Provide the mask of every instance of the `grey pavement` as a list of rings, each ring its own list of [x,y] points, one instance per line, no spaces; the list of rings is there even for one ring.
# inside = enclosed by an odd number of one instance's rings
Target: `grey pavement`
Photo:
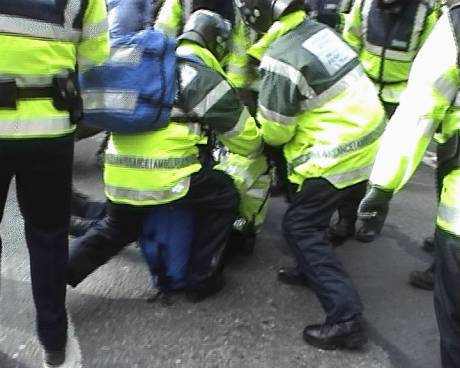
[[[255,254],[251,257],[240,256],[233,259],[226,272],[227,286],[221,293],[198,304],[191,304],[181,296],[176,296],[172,307],[145,302],[152,292],[148,283],[148,272],[136,246],[130,246],[75,289],[68,288],[68,309],[71,319],[69,368],[116,368],[120,367],[159,368],[301,368],[439,368],[439,341],[430,292],[413,289],[406,283],[409,270],[426,268],[431,258],[418,249],[424,237],[432,234],[435,209],[434,170],[422,164],[409,187],[394,199],[387,224],[381,236],[374,243],[366,244],[351,240],[336,250],[352,276],[366,306],[365,316],[370,335],[370,342],[364,350],[351,352],[338,351],[328,352],[314,349],[303,342],[301,334],[304,325],[322,321],[324,316],[314,295],[305,288],[278,284],[276,280],[276,268],[292,262],[280,232],[281,218],[286,205],[281,198],[272,199],[267,221],[258,239]],[[22,222],[12,189],[7,205],[3,222],[0,228],[5,247],[3,261],[0,309],[0,368],[33,368],[41,366],[41,353],[35,336],[33,303],[31,297],[28,258],[23,235]],[[81,191],[103,200],[100,170],[95,163],[94,154],[101,136],[77,144],[75,164],[75,184]]]

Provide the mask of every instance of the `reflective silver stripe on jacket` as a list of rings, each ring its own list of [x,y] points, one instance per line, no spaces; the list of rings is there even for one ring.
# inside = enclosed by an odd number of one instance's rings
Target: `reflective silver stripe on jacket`
[[[311,99],[303,101],[301,104],[304,110],[311,110],[321,106],[338,95],[345,91],[351,86],[362,78],[365,77],[365,73],[361,65],[358,65],[325,91]]]
[[[181,4],[183,8],[183,24],[182,26],[183,28],[189,19],[192,13],[192,0],[181,0]]]
[[[224,137],[229,138],[239,135],[244,129],[247,119],[249,119],[251,115],[246,107],[244,107],[237,122],[233,128],[231,130],[224,133]]]
[[[134,46],[130,47],[115,47],[111,48],[110,62],[118,63],[135,64],[140,64],[142,57],[142,51],[139,47]]]
[[[197,156],[191,156],[175,158],[170,158],[158,159],[141,157],[131,156],[118,155],[114,154],[106,153],[105,158],[105,163],[109,165],[131,168],[138,169],[146,169],[150,170],[157,169],[178,169],[187,167],[193,164],[199,163]]]
[[[149,190],[138,190],[119,187],[108,185],[105,186],[105,191],[108,196],[119,199],[124,199],[141,202],[142,201],[160,201],[165,200],[172,197],[176,197],[177,195],[182,193],[187,192],[190,185],[190,177],[187,177],[169,189],[155,191]]]
[[[273,58],[268,56],[264,56],[260,65],[260,69],[262,69],[272,73],[280,75],[290,80],[299,90],[301,94],[307,98],[311,98],[316,95],[313,89],[309,85],[306,79],[301,72],[292,66],[286,63]]]
[[[84,24],[81,38],[84,40],[94,38],[102,34],[105,34],[108,30],[108,19],[106,18],[95,24]]]
[[[416,131],[420,136],[431,139],[436,131],[437,125],[434,121],[433,119],[423,118],[419,120],[418,119]]]
[[[357,179],[368,179],[372,170],[373,164],[366,166],[361,168],[355,169],[342,173],[324,176],[324,178],[334,185],[339,185],[343,183],[350,182]]]
[[[451,207],[446,204],[441,202],[439,205],[437,215],[439,219],[449,224],[452,228],[459,229],[460,227],[460,209],[455,207]]]
[[[453,106],[460,106],[460,89],[458,85],[454,81],[450,80],[447,76],[443,75],[435,81],[434,86],[435,91],[444,97],[448,101],[453,101]]]
[[[339,11],[341,13],[349,12],[352,6],[352,0],[342,0],[341,2],[340,0]]]
[[[231,90],[231,87],[227,81],[223,80],[206,95],[191,111],[199,117],[203,117],[226,93]]]
[[[6,120],[0,120],[0,135],[31,134],[38,134],[58,132],[69,130],[71,128],[71,124],[69,118],[65,116],[61,117],[54,117],[40,118],[13,120],[14,119]]]
[[[69,41],[76,42],[80,40],[82,31],[78,30],[72,28],[74,21],[80,10],[81,0],[69,0],[64,11],[64,25],[62,26],[41,21],[6,15],[0,15],[0,33],[10,33],[33,37],[41,37],[56,40]]]
[[[258,109],[259,113],[263,116],[262,117],[268,120],[273,121],[280,124],[288,125],[294,122],[296,118],[296,116],[287,116],[270,110],[261,104],[259,102]]]
[[[354,141],[350,142],[334,147],[329,148],[327,147],[313,147],[307,154],[299,156],[292,161],[290,165],[293,169],[294,168],[307,162],[311,159],[326,158],[336,158],[345,154],[357,151],[360,149],[373,143],[381,136],[384,131],[386,126],[386,122],[382,121],[376,128],[366,135]]]
[[[428,11],[427,5],[421,2],[417,10],[410,40],[409,51],[398,51],[389,49],[385,49],[385,57],[395,61],[408,62],[412,62],[418,50],[416,49],[418,45],[418,38],[423,30],[425,23],[426,16]],[[364,48],[370,52],[378,56],[381,56],[383,51],[383,47],[371,44],[367,40],[367,26],[369,18],[370,7],[373,1],[365,1],[366,5],[364,6],[362,15],[363,19],[365,37]]]
[[[228,161],[224,161],[219,164],[219,167],[223,169],[226,173],[233,177],[240,177],[243,179],[245,187],[248,188],[254,185],[255,182],[257,178],[255,178],[252,174],[251,176],[250,170],[246,167],[240,166],[232,163]]]
[[[258,189],[254,189],[256,188],[249,189],[246,193],[247,196],[252,198],[264,200],[267,196],[267,195],[269,188],[267,187],[268,188]]]
[[[53,76],[31,76],[8,74],[0,74],[0,82],[15,81],[18,87],[47,87],[52,85],[52,81],[54,76],[65,77],[69,74],[66,70],[64,72],[53,74]]]
[[[134,111],[138,98],[138,91],[116,90],[107,90],[103,91],[95,90],[83,90],[82,95],[84,109],[88,111],[93,110],[111,110],[130,111]]]

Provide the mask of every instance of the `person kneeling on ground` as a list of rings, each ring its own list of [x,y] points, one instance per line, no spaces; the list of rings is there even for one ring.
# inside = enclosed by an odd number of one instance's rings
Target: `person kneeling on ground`
[[[218,14],[207,10],[197,10],[187,23],[179,40],[178,55],[185,57],[178,60],[180,88],[169,125],[165,129],[134,135],[112,134],[105,156],[104,182],[108,205],[106,218],[96,222],[83,236],[72,241],[70,250],[68,283],[75,287],[91,273],[115,255],[129,243],[138,239],[145,220],[153,207],[168,204],[191,209],[195,220],[191,254],[187,278],[187,297],[193,301],[198,301],[223,288],[222,259],[230,230],[238,212],[239,197],[231,178],[221,171],[213,170],[209,163],[209,152],[198,147],[205,137],[205,130],[214,131],[231,152],[243,155],[249,155],[260,150],[261,137],[254,120],[240,102],[236,92],[225,78],[219,62],[226,52],[226,43],[231,31],[231,23]]]

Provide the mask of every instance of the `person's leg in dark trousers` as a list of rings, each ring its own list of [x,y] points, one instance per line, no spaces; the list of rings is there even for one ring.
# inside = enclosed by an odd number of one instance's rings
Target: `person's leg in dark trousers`
[[[434,296],[434,303],[441,340],[441,356],[443,368],[460,368],[460,238],[454,236],[438,228],[437,227],[435,236],[436,248],[436,266]]]
[[[87,196],[79,192],[72,188],[71,205],[71,212],[72,216],[77,216],[83,219],[96,220],[104,218],[106,214],[107,210],[107,201],[96,201],[92,200]]]
[[[358,294],[353,285],[351,280],[338,259],[329,241],[324,237],[324,233],[328,227],[332,215],[343,199],[356,190],[355,186],[339,190],[324,179],[317,178],[305,180],[301,189],[293,198],[284,218],[283,225],[283,233],[297,261],[299,267],[307,278],[308,283],[315,292],[327,316],[326,323],[333,324],[349,320],[362,313],[363,307]]]
[[[216,276],[221,272],[224,252],[232,226],[238,214],[239,196],[232,180],[228,175],[217,170],[204,169],[198,173],[192,175],[190,189],[186,197],[176,202],[179,206],[192,207],[195,219],[191,256],[188,271],[188,289],[193,290],[206,288],[208,283],[214,281]]]
[[[83,279],[118,253],[128,244],[138,239],[141,233],[144,221],[151,210],[152,206],[137,206],[118,204],[108,202],[107,209],[107,216],[103,219],[97,222],[82,236],[71,241],[69,261],[68,282],[73,287],[77,286]]]
[[[2,143],[0,140],[0,167],[2,168],[0,171],[0,225],[2,220],[7,197],[10,183],[14,172],[13,168],[11,164],[16,162],[11,155],[7,154],[6,150],[2,149]],[[2,244],[1,233],[0,235],[0,275],[1,273],[2,251]],[[1,276],[0,278],[0,293],[1,291]]]
[[[73,150],[73,136],[60,138],[23,141],[9,141],[9,151],[14,154],[16,182],[18,202],[24,219],[26,240],[30,256],[32,290],[37,312],[37,327],[39,340],[47,351],[56,351],[61,350],[65,347],[67,335],[67,318],[65,306],[67,262],[68,256],[68,226],[70,214],[70,193],[72,172]],[[6,142],[0,142],[0,146],[5,150]],[[1,185],[5,185],[5,180],[1,180]],[[3,186],[2,195],[5,191]]]

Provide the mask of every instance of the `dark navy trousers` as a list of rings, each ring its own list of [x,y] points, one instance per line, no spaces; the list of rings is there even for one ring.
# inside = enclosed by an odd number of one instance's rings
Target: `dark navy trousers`
[[[299,269],[306,277],[310,286],[316,294],[327,316],[326,323],[336,323],[348,320],[362,313],[363,307],[359,296],[343,266],[337,257],[333,247],[330,242],[324,235],[329,226],[332,215],[345,200],[357,201],[366,185],[366,181],[340,190],[336,188],[326,180],[321,178],[313,178],[305,180],[300,191],[293,194],[292,200],[283,220],[283,233],[296,259]]]
[[[67,335],[67,320],[65,304],[68,251],[68,235],[74,137],[70,135],[65,137],[46,139],[0,140],[0,222],[3,216],[5,204],[11,180],[15,176],[17,198],[24,221],[26,241],[30,256],[32,291],[37,313],[36,317],[39,340],[47,350],[59,350],[65,346]]]

